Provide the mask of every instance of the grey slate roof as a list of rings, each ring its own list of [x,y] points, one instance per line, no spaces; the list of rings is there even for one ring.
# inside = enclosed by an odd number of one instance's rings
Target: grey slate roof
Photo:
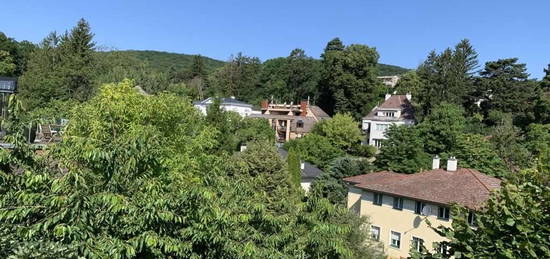
[[[301,178],[304,179],[314,179],[320,176],[323,172],[323,171],[319,169],[319,168],[312,164],[304,161],[304,168],[301,172]],[[278,151],[281,156],[285,159],[286,159],[288,155],[288,151],[284,150],[283,148],[279,148]]]
[[[242,101],[232,98],[220,98],[220,105],[232,105],[239,106],[252,107],[252,105]],[[207,105],[214,101],[213,98],[214,97],[210,97],[206,99],[201,101],[196,101],[192,103],[195,105]]]

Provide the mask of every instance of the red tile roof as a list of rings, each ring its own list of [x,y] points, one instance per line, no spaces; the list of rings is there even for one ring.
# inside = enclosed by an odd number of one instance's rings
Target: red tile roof
[[[388,171],[384,171],[344,178],[345,181],[359,188],[375,192],[398,196],[407,197],[412,199],[445,205],[449,205],[455,203],[474,209],[481,207],[488,198],[491,191],[499,188],[501,180],[485,175],[473,169],[460,168],[456,171],[447,171],[443,169],[436,169],[413,174],[401,174]]]

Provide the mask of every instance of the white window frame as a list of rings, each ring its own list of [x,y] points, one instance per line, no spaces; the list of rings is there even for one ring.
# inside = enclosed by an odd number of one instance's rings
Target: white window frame
[[[392,208],[398,210],[403,210],[404,199],[401,197],[393,196],[393,201]],[[397,201],[397,208],[396,205],[396,199]]]
[[[468,216],[467,220],[470,226],[473,227],[477,227],[476,221],[476,217],[477,217],[474,211],[470,211],[468,212]],[[473,217],[470,217],[471,216]]]
[[[439,206],[438,209],[438,216],[437,214],[438,219],[442,220],[449,221],[451,216],[450,213],[451,215],[450,210],[450,208],[441,206]],[[440,216],[440,212],[442,208],[443,210],[443,216]],[[445,217],[445,214],[447,214],[447,217]],[[446,211],[447,213],[444,212]]]
[[[425,207],[427,204],[423,202],[419,201],[415,201],[415,214],[420,215],[422,215],[422,212]],[[419,203],[421,206],[420,210],[418,213],[417,210],[418,208],[417,207]]]
[[[370,236],[373,240],[378,241],[380,241],[381,232],[381,228],[379,226],[371,225]],[[376,238],[376,239],[372,236],[374,236],[373,232],[373,228],[375,228],[378,230],[378,234]]]
[[[417,252],[421,252],[421,250],[425,240],[421,238],[416,236],[412,236],[411,241],[412,246]],[[418,242],[418,246],[416,246],[416,244],[415,239],[416,239],[421,242]]]
[[[381,206],[383,203],[383,194],[379,193],[373,192],[373,205]],[[380,199],[379,203],[377,197],[377,195]]]
[[[395,231],[390,229],[389,242],[389,246],[392,247],[390,248],[401,249],[401,244],[402,236],[401,232]],[[399,243],[397,247],[393,245],[392,238],[392,232],[395,233],[397,233],[399,235],[399,239],[398,241]]]
[[[378,148],[380,148],[382,145],[382,140],[384,139],[373,139],[373,145]]]

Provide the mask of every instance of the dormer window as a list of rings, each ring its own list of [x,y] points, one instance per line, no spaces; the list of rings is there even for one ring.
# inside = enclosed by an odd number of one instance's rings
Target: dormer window
[[[386,112],[382,113],[385,114],[382,116],[391,117],[395,117],[395,112]]]

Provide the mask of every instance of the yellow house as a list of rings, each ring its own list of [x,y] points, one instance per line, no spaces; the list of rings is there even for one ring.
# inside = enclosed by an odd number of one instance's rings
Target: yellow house
[[[450,227],[452,219],[450,208],[451,204],[459,204],[474,210],[480,208],[489,197],[490,192],[500,187],[500,180],[496,178],[485,175],[474,169],[457,168],[457,162],[455,158],[448,159],[447,170],[439,168],[439,158],[435,157],[433,163],[433,170],[411,174],[401,174],[388,171],[384,171],[350,177],[343,179],[348,185],[348,194],[347,207],[358,214],[368,216],[371,223],[371,236],[384,244],[385,253],[391,258],[407,258],[411,249],[421,250],[422,244],[427,250],[444,249],[433,247],[433,243],[445,240],[429,227],[426,222],[427,219],[435,226],[441,225]],[[469,219],[473,225],[475,215],[470,212]]]

